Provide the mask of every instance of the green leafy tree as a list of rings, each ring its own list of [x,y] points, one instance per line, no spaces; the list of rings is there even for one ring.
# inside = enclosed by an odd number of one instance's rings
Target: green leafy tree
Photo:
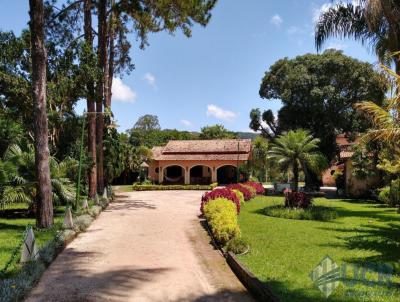
[[[222,125],[218,124],[211,126],[206,126],[201,128],[201,132],[199,136],[200,139],[232,139],[236,138],[236,134],[235,133],[228,130]]]
[[[261,136],[257,136],[252,143],[252,155],[251,164],[253,172],[254,173],[258,176],[259,180],[263,179],[267,180],[267,175],[268,159],[267,161],[269,147],[268,145],[268,141],[264,138]]]
[[[373,100],[377,104],[381,104],[384,98],[387,85],[386,79],[374,70],[373,66],[344,55],[340,51],[328,50],[321,54],[307,54],[291,59],[282,59],[273,64],[263,78],[259,92],[261,97],[268,100],[280,99],[283,105],[278,114],[278,122],[276,133],[300,128],[309,130],[313,136],[320,139],[321,152],[330,160],[337,154],[337,148],[335,140],[336,134],[341,133],[364,132],[370,125],[354,108],[355,104],[364,100]],[[259,114],[255,114],[251,124],[256,125],[261,124]],[[267,120],[271,120],[271,115],[267,114]],[[253,130],[260,130],[255,126]]]
[[[369,44],[374,50],[381,62],[387,62],[391,60],[395,63],[396,73],[400,75],[400,62],[398,56],[392,56],[393,53],[400,51],[400,2],[391,0],[361,0],[355,5],[352,3],[338,3],[321,14],[315,29],[315,41],[317,49],[321,49],[324,43],[331,37],[351,37],[359,41],[363,44]]]
[[[293,131],[292,130],[275,138],[273,142],[270,150],[268,153],[268,158],[274,160],[285,169],[291,166],[293,173],[293,190],[298,191],[299,173],[301,168],[306,175],[310,171],[311,171],[317,174],[322,172],[328,166],[326,158],[318,151],[320,140],[312,136],[309,131],[301,129]]]

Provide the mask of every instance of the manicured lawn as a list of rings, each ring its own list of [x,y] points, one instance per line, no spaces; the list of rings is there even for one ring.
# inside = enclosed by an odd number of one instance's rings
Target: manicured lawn
[[[20,242],[27,225],[35,226],[35,218],[26,216],[26,212],[27,206],[24,204],[15,204],[6,208],[4,212],[0,211],[0,271],[8,261],[15,248]],[[55,236],[56,228],[55,229],[44,231],[38,231],[34,230],[36,240],[39,246]],[[56,225],[62,223],[63,219],[63,208],[57,208],[55,220]],[[16,265],[19,261],[20,255],[18,252],[17,259],[9,269],[8,273],[12,274],[16,272],[20,266]]]
[[[283,197],[257,197],[243,206],[239,218],[239,222],[243,237],[250,243],[251,253],[239,257],[242,262],[257,276],[271,288],[276,295],[284,301],[304,302],[315,301],[400,301],[400,215],[392,208],[387,208],[382,205],[352,200],[322,199],[316,199],[315,204],[323,206],[330,206],[337,209],[338,218],[329,222],[297,220],[269,217],[262,214],[260,210],[268,206],[279,203],[283,203]],[[346,278],[353,280],[353,265],[369,268],[365,278],[372,283],[366,286],[365,282],[355,282],[354,286],[341,284],[327,300],[315,286],[308,275],[327,254],[339,265],[346,264],[347,268]],[[392,286],[377,284],[378,276],[373,264],[390,263],[395,271],[392,280]]]

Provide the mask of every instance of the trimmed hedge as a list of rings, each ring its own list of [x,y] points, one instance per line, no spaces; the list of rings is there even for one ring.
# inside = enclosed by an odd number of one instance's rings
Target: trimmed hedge
[[[227,188],[232,190],[236,190],[240,191],[243,195],[245,201],[249,201],[252,197],[252,195],[251,191],[247,188],[240,184],[231,184],[227,186]]]
[[[167,185],[147,184],[138,184],[134,183],[131,188],[135,191],[146,191],[167,190],[211,190],[215,188],[218,184],[214,183],[210,185]]]
[[[204,207],[204,214],[210,226],[212,232],[217,241],[223,245],[232,239],[240,236],[240,231],[237,219],[237,213],[236,208],[232,201],[225,198],[217,198],[209,201]]]
[[[243,184],[239,184],[243,187],[250,191],[251,195],[250,199],[254,198],[255,196],[256,198],[257,193],[256,189],[253,187],[247,184],[241,183]]]
[[[265,189],[263,185],[261,184],[263,183],[249,181],[243,184],[253,187],[256,191],[256,195],[257,194],[263,195],[265,191]]]
[[[207,192],[202,196],[200,209],[203,214],[204,214],[204,206],[210,201],[219,198],[224,198],[229,200],[235,204],[236,205],[237,213],[238,215],[240,212],[240,201],[236,194],[231,190],[227,188],[218,188],[208,192]]]
[[[241,204],[245,202],[243,193],[238,190],[234,189],[231,190],[237,195],[237,196]]]

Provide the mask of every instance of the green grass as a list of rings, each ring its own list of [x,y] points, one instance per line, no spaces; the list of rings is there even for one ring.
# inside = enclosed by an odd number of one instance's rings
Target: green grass
[[[319,206],[331,206],[336,208],[338,216],[335,220],[328,222],[286,219],[266,216],[260,213],[265,207],[278,203],[283,203],[283,197],[257,197],[243,206],[239,218],[239,223],[243,238],[250,243],[251,253],[238,257],[261,281],[265,282],[282,301],[308,302],[313,301],[372,301],[377,302],[400,301],[400,216],[395,209],[376,204],[351,200],[330,200],[323,198],[316,199],[315,204]],[[354,265],[366,267],[366,263],[389,263],[393,266],[395,271],[392,281],[395,285],[391,287],[377,284],[378,276],[373,267],[366,275],[367,279],[373,281],[370,286],[358,281],[353,287],[341,284],[327,300],[315,286],[310,279],[309,274],[327,254],[339,265],[347,264],[347,272],[346,277],[352,279]]]
[[[269,216],[273,217],[291,219],[304,220],[308,220],[329,221],[337,218],[337,213],[336,209],[332,207],[322,206],[318,206],[314,205],[309,207],[305,209],[299,208],[288,208],[281,204],[277,205],[273,205],[266,207],[260,211],[260,213]]]
[[[27,225],[35,226],[35,218],[26,216],[27,204],[14,204],[7,207],[4,211],[0,211],[0,270],[2,270],[4,266],[8,261],[15,248],[20,242]],[[36,240],[39,247],[49,240],[53,238],[57,228],[50,229],[52,230],[40,231],[34,230]],[[10,267],[6,275],[13,275],[18,271],[20,267],[18,263],[21,255],[18,253],[16,260]],[[63,208],[59,207],[56,209],[55,223],[59,225],[63,220]]]
[[[113,186],[113,190],[116,192],[131,192],[133,191],[132,186],[133,185],[120,185],[116,186]]]

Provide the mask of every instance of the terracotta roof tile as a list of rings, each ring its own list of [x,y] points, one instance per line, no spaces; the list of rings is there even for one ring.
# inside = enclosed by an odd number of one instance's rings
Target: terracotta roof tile
[[[242,140],[201,140],[171,141],[164,147],[155,147],[152,149],[153,153],[153,159],[156,160],[248,160],[250,156],[251,146],[251,140],[244,139]]]

